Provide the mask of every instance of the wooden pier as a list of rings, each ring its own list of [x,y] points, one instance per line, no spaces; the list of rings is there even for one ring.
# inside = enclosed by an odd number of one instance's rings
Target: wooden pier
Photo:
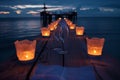
[[[87,54],[86,35],[80,36],[76,36],[75,31],[68,28],[68,26],[64,20],[65,19],[62,19],[57,26],[57,28],[55,31],[51,32],[51,36],[47,38],[43,38],[41,35],[36,37],[37,42],[36,51],[36,56],[34,60],[30,62],[21,62],[15,57],[17,56],[12,57],[9,61],[5,62],[2,64],[0,64],[0,80],[120,80],[120,71],[119,69],[120,65],[116,60],[112,58],[107,55],[103,55],[99,57],[96,57],[90,56]],[[56,35],[60,32],[60,28],[62,28],[62,31],[61,36]],[[60,38],[62,38],[63,41],[62,42]]]

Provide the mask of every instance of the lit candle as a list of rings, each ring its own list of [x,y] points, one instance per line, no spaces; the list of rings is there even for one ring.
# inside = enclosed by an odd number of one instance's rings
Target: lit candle
[[[50,36],[50,30],[47,28],[41,28],[42,37],[43,36],[48,36],[46,37]]]
[[[25,61],[30,60],[32,60],[34,57],[33,51],[24,51],[22,55],[20,56],[22,57],[21,60],[25,59],[24,60],[24,61],[27,60]]]
[[[28,61],[34,59],[35,55],[35,54],[36,40],[32,41],[26,40],[18,41],[18,40],[15,42],[16,52],[18,60],[23,61]]]
[[[71,30],[74,29],[75,29],[75,24],[71,24],[69,27]]]
[[[94,48],[93,53],[96,54],[96,50]]]
[[[86,38],[87,42],[87,47],[89,56],[90,55],[98,56],[102,55],[102,51],[104,43],[104,38],[98,39],[100,38],[94,38],[90,39]]]
[[[76,27],[76,35],[83,35],[84,31],[84,27]]]
[[[47,27],[51,30],[49,31],[53,31],[55,29],[54,25],[50,24],[52,25],[50,25]]]

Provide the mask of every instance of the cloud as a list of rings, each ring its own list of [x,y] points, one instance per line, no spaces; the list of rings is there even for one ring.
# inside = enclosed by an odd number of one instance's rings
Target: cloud
[[[41,12],[35,11],[28,11],[27,14],[39,14]]]
[[[114,12],[116,10],[113,8],[101,7],[82,7],[81,6],[80,11],[92,11],[90,12],[94,11],[107,12]]]
[[[0,11],[0,14],[10,14],[10,12],[8,11]]]
[[[81,7],[80,9],[81,11],[90,10],[92,8],[86,7]]]
[[[20,9],[33,8],[42,8],[44,6],[42,5],[17,5],[13,6],[7,6],[13,9]]]
[[[83,7],[83,6],[79,8],[79,11],[77,11],[79,15],[77,16],[98,16],[96,17],[101,16],[120,16],[119,12],[120,14],[120,10],[118,9],[113,8],[99,7],[91,7],[93,6],[87,7],[89,6],[85,7]]]
[[[39,11],[43,11],[43,9],[44,5],[17,5],[13,6],[6,6],[13,9],[33,9],[31,10],[35,9],[39,9]],[[50,11],[62,10],[69,9],[67,10],[71,9],[75,9],[75,7],[67,6],[63,6],[55,5],[57,6],[53,5],[46,5],[47,9],[45,10]]]
[[[12,15],[13,13],[16,14],[22,14],[20,13],[25,14],[36,14],[42,12],[40,11],[44,11],[43,10],[44,5],[16,5],[12,6],[8,5],[4,5],[0,6],[0,11],[7,10],[5,11],[10,11]],[[68,10],[75,9],[75,7],[67,6],[53,5],[46,5],[47,9],[45,10],[50,11],[55,11],[64,10]]]
[[[15,14],[21,14],[21,12],[23,11],[19,10],[14,11],[17,13]]]
[[[4,7],[8,7],[14,9],[21,9],[34,8],[43,8],[45,6],[43,5],[16,5],[12,6],[2,6]],[[70,8],[67,6],[61,6],[57,5],[59,6],[51,5],[46,5],[47,8],[62,8],[60,7]]]
[[[99,10],[103,12],[114,12],[114,9],[112,8],[108,8],[100,7]]]
[[[46,11],[54,11],[63,10],[63,8],[50,8],[46,9]],[[40,10],[38,11],[42,11],[44,10]]]
[[[116,3],[113,3],[108,1],[110,3],[105,3],[107,2],[103,0],[99,2],[95,2],[98,0],[87,1],[86,3],[86,0],[80,0],[82,1],[76,0],[73,1],[69,0],[66,1],[62,0],[64,1],[58,0],[51,0],[53,1],[49,0],[49,1],[42,0],[42,3],[41,0],[19,0],[21,1],[15,0],[3,0],[3,2],[0,2],[1,3],[0,7],[0,11],[3,11],[10,12],[9,15],[16,16],[32,16],[30,15],[41,13],[39,12],[43,11],[44,4],[43,6],[43,4],[45,1],[47,9],[46,10],[48,11],[59,12],[57,11],[64,12],[75,10],[78,12],[78,16],[80,15],[81,17],[81,14],[86,16],[87,14],[87,16],[91,15],[93,16],[98,15],[96,16],[106,15],[104,16],[108,15],[112,15],[114,16],[119,15],[120,17],[120,5],[118,5],[114,4],[117,3],[119,4],[118,2],[112,1]],[[4,15],[2,16],[6,16],[8,15]],[[105,4],[102,4],[103,3]],[[18,15],[19,14],[21,15]]]
[[[26,13],[26,14],[30,16],[31,15],[35,17],[36,15],[36,17],[41,16],[39,14],[41,13],[39,11],[35,11],[31,10]]]
[[[89,6],[91,7],[81,7],[79,8],[80,12],[98,12],[99,11],[98,7],[93,7]]]

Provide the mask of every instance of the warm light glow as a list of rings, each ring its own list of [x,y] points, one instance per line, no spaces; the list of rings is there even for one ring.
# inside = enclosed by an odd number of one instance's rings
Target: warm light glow
[[[39,12],[35,11],[30,11],[28,12],[27,13],[27,14],[31,14],[36,15],[34,14],[39,14]]]
[[[66,18],[63,19],[66,20]]]
[[[59,18],[60,21],[62,18]]]
[[[49,25],[48,27],[50,30],[51,31],[55,30],[55,25],[53,24]]]
[[[101,48],[95,47],[89,47],[89,54],[92,55],[102,55],[102,51]]]
[[[50,30],[49,29],[44,27],[45,28],[41,28],[41,30],[42,36],[46,36],[46,37],[50,36]]]
[[[89,56],[90,55],[98,56],[102,55],[102,51],[105,39],[103,38],[99,39],[101,38],[94,38],[90,39],[86,38],[87,42],[87,47]]]
[[[63,19],[66,21],[66,22],[68,26],[72,25],[73,24],[72,21],[71,21],[66,18]]]
[[[94,49],[93,52],[94,53],[96,54],[96,49]]]
[[[49,28],[51,32],[52,31],[56,29],[58,24],[61,19],[59,19],[55,21],[48,25],[48,30]]]
[[[26,61],[33,60],[35,56],[36,40],[32,41],[26,40],[18,41],[18,39],[15,43],[16,50],[17,54],[18,60],[22,61]]]
[[[17,10],[16,13],[17,14],[21,14],[21,10]]]
[[[26,55],[26,58],[28,58],[28,55]]]
[[[75,29],[75,24],[71,24],[69,27],[71,30],[74,29]]]
[[[34,59],[34,53],[33,55],[32,51],[25,51],[20,54],[22,54],[20,59],[23,60],[29,60]]]
[[[0,14],[10,14],[10,12],[6,11],[0,11]]]
[[[66,18],[64,18],[64,19],[71,30],[75,29],[76,25],[71,22],[73,21],[71,21]]]
[[[68,25],[69,26],[73,24],[71,21],[67,20],[66,21],[66,22]]]
[[[84,27],[76,27],[76,35],[83,35],[84,33]]]
[[[51,30],[49,31],[52,31],[56,28],[52,25],[50,25],[47,27]]]

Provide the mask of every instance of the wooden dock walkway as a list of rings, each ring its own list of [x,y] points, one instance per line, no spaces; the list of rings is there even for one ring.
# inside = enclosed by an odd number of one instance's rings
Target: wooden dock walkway
[[[17,59],[16,57],[5,63],[0,65],[0,80],[120,80],[120,71],[119,69],[120,65],[117,61],[110,57],[105,55],[103,55],[99,57],[93,57],[88,55],[87,53],[86,36],[76,36],[74,30],[70,30],[69,31],[68,26],[64,20],[62,19],[59,23],[57,29],[51,33],[51,34],[50,38],[43,38],[40,36],[36,38],[37,41],[36,54],[35,60],[29,63],[20,63]]]

